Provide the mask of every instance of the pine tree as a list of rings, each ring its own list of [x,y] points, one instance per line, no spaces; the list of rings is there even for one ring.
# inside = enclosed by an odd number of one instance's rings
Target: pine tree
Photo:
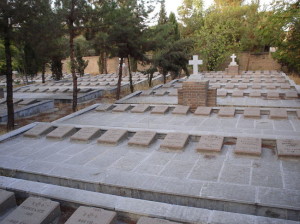
[[[75,61],[75,68],[77,72],[82,77],[84,75],[84,71],[86,67],[87,67],[89,62],[88,59],[86,62],[83,58],[82,52],[79,44],[76,44],[76,49],[75,56],[76,54]]]
[[[167,15],[165,7],[165,0],[161,0],[160,3],[161,5],[159,15],[158,23],[159,25],[166,24],[168,21]]]

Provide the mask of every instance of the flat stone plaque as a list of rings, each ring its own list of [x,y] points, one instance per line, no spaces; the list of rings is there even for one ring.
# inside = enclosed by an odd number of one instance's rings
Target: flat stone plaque
[[[157,89],[159,90],[154,90],[156,96],[162,96],[166,94],[167,92],[167,90],[165,89]]]
[[[223,117],[234,117],[235,115],[235,108],[229,107],[224,107],[220,109],[218,115],[218,116]]]
[[[259,138],[242,137],[238,137],[237,139],[236,146],[234,150],[235,153],[238,154],[243,154],[259,156],[261,155],[262,140]]]
[[[141,93],[141,96],[150,96],[152,94],[153,90],[151,88],[150,90],[146,90]]]
[[[194,115],[209,116],[212,110],[212,108],[210,107],[198,107],[194,113]]]
[[[70,89],[68,88],[61,88],[56,92],[63,93],[64,93],[68,91]]]
[[[32,104],[36,102],[36,99],[22,99],[24,100],[18,103],[20,105],[28,105]]]
[[[279,93],[277,92],[267,92],[267,99],[280,99]]]
[[[153,141],[156,135],[156,132],[146,131],[137,131],[134,136],[129,140],[128,145],[135,146],[139,146],[148,147]]]
[[[87,142],[94,138],[95,137],[99,134],[101,129],[99,128],[91,127],[87,127],[85,128],[81,128],[77,133],[70,137],[72,138],[69,138],[73,141]]]
[[[75,127],[69,126],[61,126],[59,127],[58,127],[54,130],[48,134],[47,133],[46,138],[51,139],[61,140],[65,138],[70,135],[76,131]]]
[[[239,89],[243,90],[248,88],[248,85],[246,84],[241,84],[238,86],[238,90]]]
[[[254,91],[249,93],[249,97],[261,97],[261,92],[257,91]]]
[[[260,109],[258,108],[245,108],[244,111],[244,118],[261,118]]]
[[[250,83],[250,79],[248,78],[244,79],[243,78],[242,83]]]
[[[145,217],[141,217],[138,221],[137,224],[180,224],[176,222],[173,222],[166,220],[154,218]]]
[[[112,111],[115,112],[125,112],[130,106],[130,104],[119,104],[121,105],[117,105],[115,108],[114,107]]]
[[[53,222],[60,214],[60,207],[58,202],[56,202],[46,199],[43,198],[29,197],[18,207],[5,218],[1,223],[2,224],[44,224]]]
[[[252,87],[252,89],[261,89],[263,87],[259,84],[253,84]]]
[[[227,91],[221,90],[219,91],[217,91],[217,96],[220,97],[226,97],[227,95]]]
[[[58,88],[53,88],[49,89],[50,90],[48,91],[53,93],[58,91],[60,89]]]
[[[254,78],[253,83],[261,83],[262,82],[261,79],[255,79]]]
[[[225,89],[232,89],[236,86],[235,85],[231,83],[228,83],[225,85]]]
[[[14,193],[12,192],[6,191],[4,190],[0,190],[0,214],[2,214],[9,209],[14,207],[16,206],[16,202]]]
[[[54,127],[49,124],[38,124],[38,125],[29,130],[25,133],[24,132],[24,137],[37,138],[48,133],[54,129]]]
[[[111,144],[115,145],[119,143],[118,142],[124,138],[127,133],[127,131],[126,130],[116,129],[110,129],[112,130],[107,130],[97,141],[98,143]]]
[[[243,97],[244,92],[242,91],[233,91],[232,96],[233,97]]]
[[[278,156],[284,156],[299,157],[300,155],[300,140],[295,140],[285,139],[283,140],[277,140],[277,148]]]
[[[280,87],[282,89],[290,89],[291,88],[290,84],[281,84]]]
[[[190,108],[189,106],[177,105],[179,106],[176,106],[172,113],[172,114],[176,114],[185,115],[187,114]]]
[[[146,112],[149,108],[149,105],[138,104],[140,105],[136,105],[131,111],[133,113],[142,113]]]
[[[116,212],[104,210],[104,209],[97,208],[91,207],[80,206],[72,215],[67,221],[65,224],[109,224],[113,223],[116,218]]]
[[[220,152],[223,144],[224,137],[223,136],[219,136],[209,135],[207,136],[201,136],[201,137],[196,149],[198,152],[205,151]]]
[[[167,95],[172,96],[178,96],[178,90],[176,89],[171,89],[170,91],[169,89],[169,94]]]
[[[188,134],[182,133],[168,133],[166,137],[164,139],[160,146],[160,148],[162,148],[174,150],[182,150],[185,146],[188,140],[189,136]]]
[[[291,92],[287,92],[285,93],[286,99],[297,99],[298,97],[298,93],[295,91],[289,91]]]
[[[95,111],[102,112],[108,111],[108,110],[112,109],[114,105],[112,104],[102,104],[96,108]]]
[[[167,111],[169,107],[164,105],[160,105],[162,106],[156,106],[152,109],[151,114],[165,114]]]
[[[286,109],[282,108],[271,108],[270,111],[270,119],[287,119],[288,117]]]

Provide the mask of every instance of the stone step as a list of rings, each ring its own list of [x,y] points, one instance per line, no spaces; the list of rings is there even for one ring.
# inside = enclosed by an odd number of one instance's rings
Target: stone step
[[[6,177],[1,176],[0,179],[0,187],[13,191],[24,196],[34,195],[34,197],[29,197],[25,202],[29,199],[37,199],[36,197],[43,197],[41,203],[46,202],[57,208],[58,203],[50,200],[57,200],[64,204],[74,207],[82,206],[75,211],[67,222],[75,224],[79,217],[83,220],[89,221],[93,218],[91,214],[95,215],[100,214],[104,215],[106,222],[99,222],[102,224],[109,224],[111,219],[113,221],[117,212],[118,217],[123,217],[139,224],[172,224],[176,223],[227,224],[267,224],[271,223],[282,224],[296,224],[300,222],[296,221],[238,213],[191,207],[132,198],[100,193],[55,185],[50,184],[46,184]],[[52,217],[59,213],[56,209]],[[91,215],[87,219],[87,214]]]
[[[8,191],[2,190],[0,190],[0,213],[1,215],[8,211],[10,209],[16,206],[16,201],[14,193]]]

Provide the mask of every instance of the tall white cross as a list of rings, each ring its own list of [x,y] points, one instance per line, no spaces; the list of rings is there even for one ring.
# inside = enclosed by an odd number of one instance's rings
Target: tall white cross
[[[232,63],[231,61],[230,65],[237,65],[236,61],[235,63],[235,58],[237,58],[237,57],[234,53],[231,57],[232,59]]]
[[[189,65],[193,65],[193,75],[198,75],[198,65],[202,65],[203,63],[203,61],[198,59],[198,55],[194,55],[193,58],[193,60],[189,60]]]

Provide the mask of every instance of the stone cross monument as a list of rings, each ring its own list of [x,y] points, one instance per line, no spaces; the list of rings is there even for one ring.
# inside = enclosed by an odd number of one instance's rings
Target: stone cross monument
[[[239,66],[236,62],[235,59],[238,57],[234,54],[232,54],[231,58],[232,60],[229,65],[227,70],[227,74],[233,76],[239,75]]]
[[[193,67],[193,73],[190,77],[190,79],[196,79],[194,78],[198,79],[200,78],[201,80],[201,75],[199,75],[198,68],[198,66],[203,64],[203,61],[198,59],[198,55],[194,55],[193,58],[193,60],[189,60],[189,65],[192,65]]]

